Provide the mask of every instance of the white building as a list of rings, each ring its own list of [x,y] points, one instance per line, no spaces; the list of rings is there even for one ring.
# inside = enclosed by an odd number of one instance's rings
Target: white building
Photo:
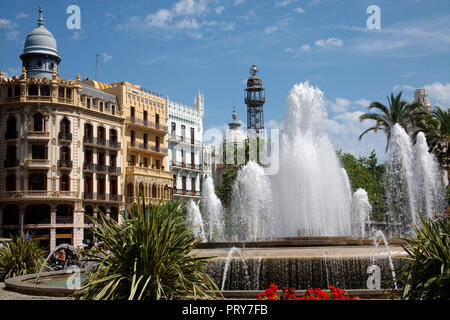
[[[202,180],[207,176],[211,176],[211,146],[203,143],[204,98],[200,91],[195,99],[193,108],[168,99],[168,129],[169,133],[168,138],[168,162],[169,170],[173,172],[174,184],[173,199],[178,200],[187,201],[191,199],[197,202],[201,197]]]

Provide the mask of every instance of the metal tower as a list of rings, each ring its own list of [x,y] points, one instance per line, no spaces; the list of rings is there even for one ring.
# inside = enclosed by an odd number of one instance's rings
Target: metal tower
[[[264,129],[264,123],[263,106],[265,102],[265,92],[262,86],[262,81],[257,74],[258,70],[257,65],[252,65],[250,72],[251,75],[248,80],[247,83],[245,102],[247,106],[247,128],[249,135],[252,131],[259,135],[260,131]]]

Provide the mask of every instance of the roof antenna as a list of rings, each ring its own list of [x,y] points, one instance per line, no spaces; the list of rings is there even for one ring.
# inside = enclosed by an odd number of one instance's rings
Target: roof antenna
[[[95,74],[95,81],[98,81],[98,58],[102,56],[100,54],[96,54],[96,65],[95,69],[96,67]]]

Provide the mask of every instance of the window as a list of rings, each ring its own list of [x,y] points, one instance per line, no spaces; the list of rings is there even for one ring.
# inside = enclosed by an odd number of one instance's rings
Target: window
[[[16,97],[20,96],[20,86],[15,86],[14,89],[14,96]]]
[[[157,137],[156,135],[155,140],[156,151],[159,151],[160,145],[160,139],[158,135]]]
[[[134,195],[134,188],[132,183],[128,183],[127,186],[127,196],[129,197],[133,197]]]
[[[191,165],[195,165],[195,153],[193,152],[191,152]]]
[[[110,129],[110,140],[114,142],[117,142],[118,138],[117,131],[114,129]]]
[[[85,137],[93,137],[93,126],[91,124],[87,123],[85,125],[85,131],[84,133]]]
[[[69,88],[67,88],[66,91],[66,97],[67,99],[71,99],[72,97],[71,92],[72,94],[72,90]]]
[[[186,191],[186,178],[184,175],[182,178],[182,190],[185,191]]]
[[[192,178],[191,181],[191,191],[195,192],[196,190],[196,178]]]
[[[176,123],[172,122],[171,125],[171,133],[173,138],[177,137],[176,136]]]
[[[28,189],[31,190],[47,190],[47,176],[44,174],[30,174],[28,177]]]
[[[8,91],[7,95],[8,97],[12,97],[13,95],[13,87],[12,86],[8,86]]]
[[[159,128],[160,118],[159,114],[156,114],[155,117],[156,128]]]
[[[85,150],[85,163],[90,163],[90,165],[93,161],[93,154],[92,150]]]
[[[91,105],[91,99],[90,98],[86,98],[86,104],[88,109],[90,109]]]
[[[37,96],[38,94],[38,86],[36,85],[29,85],[28,90],[29,92],[27,93],[31,96]]]
[[[104,103],[102,102],[99,103],[100,111],[101,112],[103,112],[103,107]]]
[[[146,122],[148,118],[148,112],[145,110],[144,109],[143,116],[143,120]]]
[[[6,191],[15,191],[16,189],[16,176],[15,174],[11,174],[6,176]]]
[[[105,132],[105,128],[100,126],[99,126],[97,130],[97,138],[100,140],[105,140],[106,138]]]
[[[130,133],[131,145],[134,146],[135,144],[135,131],[131,130]]]
[[[148,158],[146,157],[144,157],[144,167],[146,167],[147,169],[148,165]]]
[[[60,160],[65,161],[70,161],[70,148],[67,146],[62,146],[60,149]]]
[[[40,86],[40,95],[43,96],[50,96],[50,86],[45,85],[41,85],[43,86]]]
[[[17,149],[15,145],[7,145],[6,150],[6,160],[16,160],[17,158]]]
[[[115,168],[116,166],[116,160],[117,156],[115,154],[111,154],[110,157],[110,167]]]
[[[40,113],[37,113],[33,115],[31,123],[31,131],[40,132],[46,131],[45,130],[45,119],[44,115]]]
[[[40,60],[38,61],[37,62],[36,67],[39,69],[41,69],[43,64],[41,60]]]
[[[160,160],[157,159],[156,162],[156,169],[158,169],[159,171],[160,167]]]
[[[70,122],[67,118],[63,118],[60,123],[60,132],[69,133],[70,133]]]
[[[135,166],[136,164],[136,156],[134,155],[130,155],[130,161],[132,166]]]
[[[35,160],[46,160],[47,158],[47,146],[45,145],[32,145],[32,159]]]
[[[66,174],[65,174],[61,176],[60,185],[60,191],[70,191],[70,177]]]
[[[195,132],[194,128],[190,128],[190,134],[191,140],[191,144],[194,144],[195,139],[195,135],[194,132]]]
[[[7,127],[6,131],[7,138],[17,138],[17,134],[16,119],[14,116],[10,116],[7,120]]]
[[[98,178],[98,184],[97,193],[101,194],[105,194],[105,178],[101,177],[103,178]]]
[[[143,134],[144,148],[147,148],[148,142],[148,135],[145,133]]]
[[[130,109],[130,114],[131,118],[135,118],[135,109],[136,108],[132,107]]]
[[[103,152],[99,152],[98,155],[98,165],[103,166],[105,165],[105,153]]]
[[[58,97],[60,98],[64,98],[65,96],[65,88],[63,87],[59,87],[58,90]]]
[[[157,187],[154,183],[152,186],[152,198],[156,199],[157,197]]]
[[[85,179],[85,184],[84,189],[85,193],[93,193],[93,180],[92,176],[86,176]]]
[[[118,180],[114,179],[110,181],[110,194],[117,195],[118,191],[117,185],[118,187],[117,181]]]
[[[186,129],[185,125],[182,125],[181,128],[181,140],[184,141],[185,139],[186,133]]]

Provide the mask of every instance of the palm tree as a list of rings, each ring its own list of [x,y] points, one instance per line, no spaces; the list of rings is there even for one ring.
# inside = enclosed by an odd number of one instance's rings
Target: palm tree
[[[429,146],[429,151],[434,153],[442,168],[446,169],[450,169],[450,114],[449,110],[444,110],[437,106],[436,106],[431,114],[423,121],[419,122],[417,134],[418,132],[423,131],[427,139],[427,142]]]
[[[371,103],[368,108],[370,110],[375,109],[381,111],[381,113],[366,113],[360,116],[360,121],[371,120],[376,121],[375,125],[367,129],[359,137],[359,141],[367,133],[371,131],[377,132],[380,129],[384,131],[387,137],[386,152],[388,149],[391,136],[391,131],[394,125],[398,123],[402,127],[404,128],[406,132],[411,134],[413,132],[417,122],[424,117],[425,112],[420,103],[410,103],[402,99],[402,92],[401,92],[395,96],[391,92],[391,96],[387,98],[389,106],[386,106],[381,103],[376,101]]]

